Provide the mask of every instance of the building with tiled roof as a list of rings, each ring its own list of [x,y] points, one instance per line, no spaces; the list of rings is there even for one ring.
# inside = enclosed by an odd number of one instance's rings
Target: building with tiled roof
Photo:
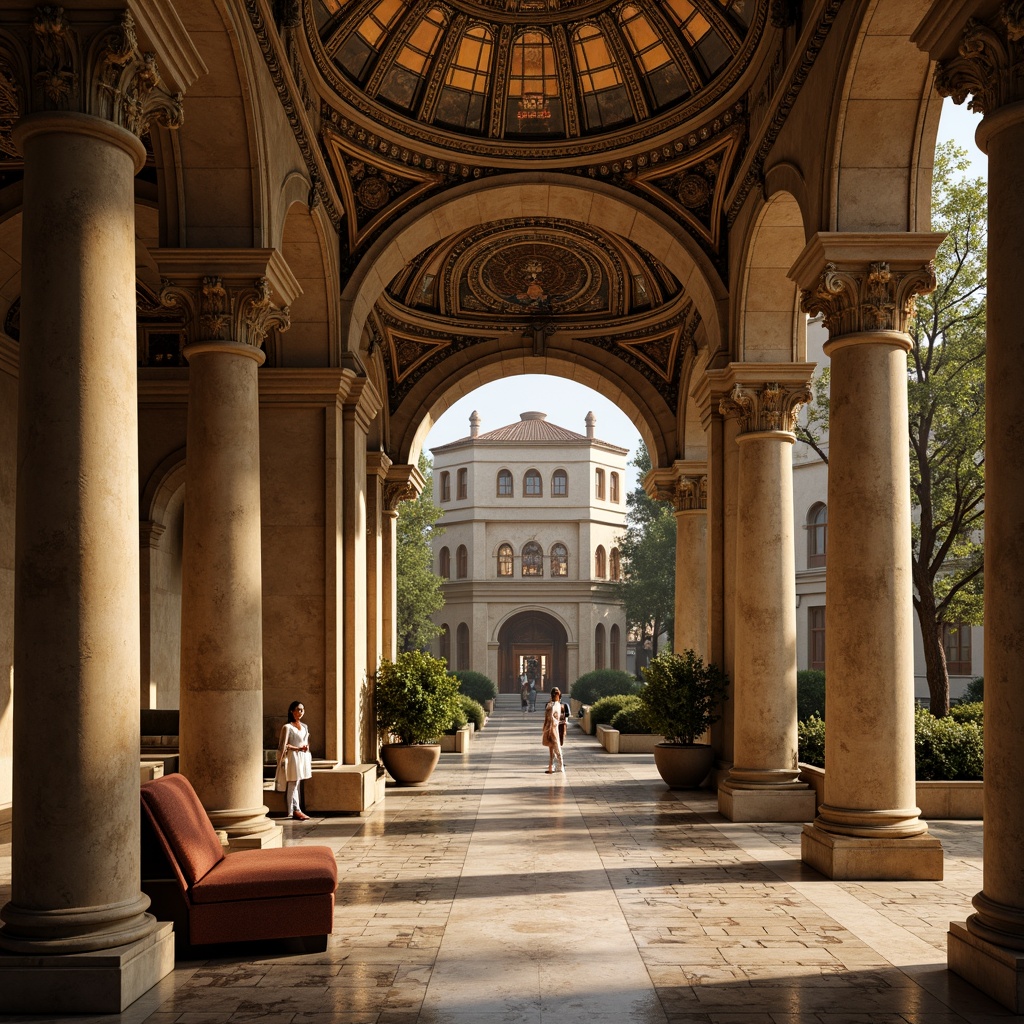
[[[539,690],[566,685],[593,668],[626,666],[626,623],[615,585],[620,576],[618,542],[625,529],[625,487],[627,450],[596,438],[594,413],[587,414],[584,435],[547,421],[545,412],[523,412],[518,422],[482,433],[480,415],[472,413],[469,436],[432,449],[436,499],[445,512],[434,545],[434,568],[444,580],[445,605],[434,617],[443,631],[435,650],[452,668],[485,671],[505,693],[518,690],[520,673],[534,671]]]

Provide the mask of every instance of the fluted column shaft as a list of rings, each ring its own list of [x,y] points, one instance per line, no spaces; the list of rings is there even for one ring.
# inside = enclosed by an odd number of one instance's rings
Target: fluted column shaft
[[[15,131],[25,159],[16,531],[14,777],[11,901],[3,908],[0,946],[10,950],[64,953],[111,948],[140,939],[157,927],[139,885],[139,555],[133,178],[144,159],[144,149],[134,134],[86,114],[41,114],[24,119]]]
[[[229,341],[197,343],[184,350],[190,366],[184,531],[182,560],[181,723],[181,770],[193,784],[214,825],[234,839],[271,829],[262,795],[263,706],[261,533],[257,370],[265,356],[252,345]]]

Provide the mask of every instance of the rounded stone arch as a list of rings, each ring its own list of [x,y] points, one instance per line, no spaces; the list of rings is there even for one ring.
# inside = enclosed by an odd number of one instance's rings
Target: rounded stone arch
[[[150,474],[140,495],[140,592],[141,706],[145,708],[177,708],[179,702],[182,541],[183,535],[185,483],[185,449],[180,449],[167,456]]]
[[[288,331],[276,337],[276,366],[325,366],[338,365],[336,342],[339,312],[336,288],[330,284],[338,278],[337,246],[321,206],[311,211],[307,204],[309,185],[307,179],[296,173],[287,176],[284,187],[285,201],[281,206],[279,227],[275,229],[273,245],[278,248],[301,288],[300,294],[290,303],[291,323]]]
[[[537,681],[537,689],[542,691],[556,685],[568,691],[568,645],[574,642],[568,625],[562,617],[548,608],[527,605],[518,607],[504,616],[496,623],[490,639],[498,648],[498,682],[500,693],[519,693],[518,675],[523,659],[536,658],[541,674]]]
[[[787,275],[805,246],[807,234],[803,213],[795,197],[786,190],[771,194],[754,215],[743,253],[735,299],[734,317],[736,340],[733,358],[740,362],[803,362],[806,357],[806,315],[801,311],[799,287]]]
[[[854,232],[930,231],[930,194],[935,145],[942,102],[934,88],[930,58],[910,39],[931,6],[930,0],[879,0],[866,6],[863,20],[848,42],[848,61],[834,112],[831,162],[826,183],[823,214],[828,231]]]
[[[653,206],[635,197],[625,198],[621,192],[603,183],[554,173],[504,175],[499,181],[473,181],[419,203],[414,210],[397,220],[367,251],[342,292],[342,338],[344,347],[355,352],[372,307],[392,279],[417,255],[456,232],[499,219],[554,216],[616,233],[643,246],[677,278],[701,315],[703,329],[713,350],[720,348],[728,332],[719,315],[727,292],[717,272],[699,246]]]

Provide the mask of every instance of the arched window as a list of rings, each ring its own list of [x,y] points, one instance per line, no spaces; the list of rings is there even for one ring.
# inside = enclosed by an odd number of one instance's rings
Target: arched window
[[[460,545],[457,550],[456,557],[456,576],[460,579],[464,579],[468,577],[468,551],[466,545]]]
[[[449,67],[436,109],[435,121],[453,127],[476,132],[483,132],[493,48],[493,34],[484,26],[474,26],[465,32],[459,44],[456,54]]]
[[[533,497],[538,497],[542,496],[542,479],[540,473],[534,469],[529,469],[524,476],[524,496]]]
[[[457,631],[457,639],[456,666],[457,670],[467,670],[469,667],[470,656],[469,655],[469,632],[468,625],[464,622],[459,624]]]
[[[612,53],[603,32],[596,25],[583,25],[573,35],[573,49],[578,72],[577,80],[582,94],[585,119],[588,129],[598,129],[614,125],[630,119],[632,115],[632,110],[616,58]]]
[[[568,497],[568,480],[566,472],[560,469],[554,472],[552,478],[551,491],[552,497]]]
[[[595,498],[598,500],[605,500],[605,471],[599,468],[595,470]]]
[[[550,36],[545,32],[533,28],[520,33],[513,42],[511,53],[505,131],[512,136],[564,134],[564,119],[559,84],[556,55]]]
[[[379,90],[379,96],[393,105],[411,111],[420,99],[430,66],[442,35],[446,27],[447,20],[442,10],[435,8],[428,12],[410,34],[391,67],[387,70]]]
[[[439,657],[445,660],[450,667],[451,661],[451,638],[448,623],[441,624],[441,632],[439,636]]]
[[[440,498],[441,502],[447,502],[451,500],[451,482],[449,472],[446,471],[441,473],[440,482]]]
[[[497,478],[497,497],[513,497],[514,492],[513,477],[510,471],[506,469],[499,470]]]
[[[826,562],[827,522],[827,506],[822,503],[817,503],[809,509],[807,517],[808,545],[808,557],[807,562],[808,568],[824,566]]]
[[[597,624],[595,631],[595,644],[594,659],[595,669],[600,670],[606,668],[605,635],[605,629],[603,624]]]
[[[523,546],[521,560],[521,570],[522,576],[543,576],[543,551],[539,543],[530,541]]]
[[[445,546],[440,549],[439,556],[439,576],[443,579],[449,579],[451,575],[451,560],[449,547]]]
[[[497,563],[497,573],[498,577],[511,577],[513,574],[513,550],[510,544],[503,544],[498,548]]]
[[[704,14],[696,10],[691,0],[668,0],[667,7],[683,32],[688,43],[693,46],[707,74],[712,75],[727,63],[732,54],[732,49],[711,26]]]
[[[616,670],[621,669],[620,658],[620,627],[616,624],[612,624],[609,634],[609,668]]]
[[[364,81],[373,65],[387,42],[388,37],[398,17],[405,12],[405,4],[400,0],[380,0],[360,23],[356,31],[349,36],[335,58],[353,78],[360,82]]]
[[[619,12],[620,25],[655,106],[661,108],[686,95],[689,89],[679,67],[672,58],[659,34],[654,30],[646,16],[636,6],[626,5]]]
[[[595,577],[599,579],[605,579],[607,574],[606,552],[603,546],[598,546],[595,553]]]
[[[566,546],[560,543],[557,543],[551,547],[550,560],[550,569],[552,577],[566,577],[568,574],[568,554]]]
[[[612,548],[609,557],[609,576],[612,581],[619,581],[621,578],[621,573],[620,554],[618,548]]]
[[[457,499],[464,500],[468,497],[468,473],[467,469],[463,468],[458,470],[457,477]]]
[[[616,504],[620,502],[619,481],[619,474],[613,471],[610,475],[610,501]]]

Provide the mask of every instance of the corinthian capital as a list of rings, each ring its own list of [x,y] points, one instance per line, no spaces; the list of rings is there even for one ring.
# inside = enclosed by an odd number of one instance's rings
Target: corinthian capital
[[[181,285],[164,278],[159,298],[162,306],[181,309],[186,315],[192,342],[239,342],[260,349],[273,326],[283,333],[290,325],[290,311],[288,305],[280,309],[272,303],[270,286],[266,277],[257,278],[252,284],[233,287],[225,283],[222,277],[213,274],[203,276],[198,286]]]
[[[969,109],[982,114],[990,114],[1001,107],[1024,99],[1024,0],[1007,0],[992,19],[983,21],[973,18],[968,19],[960,35],[956,55],[937,61],[935,73],[935,86],[940,95],[950,97],[960,105],[970,96]]]
[[[642,480],[645,490],[652,499],[658,501],[671,501],[675,512],[707,509],[707,468],[704,462],[688,460],[676,460],[670,468],[654,469]]]
[[[417,498],[425,485],[425,480],[417,466],[409,465],[389,465],[385,479],[382,496],[383,500],[384,511],[388,513],[396,513],[401,501],[411,501]]]
[[[942,233],[889,234],[819,233],[811,239],[789,274],[801,288],[801,309],[809,314],[822,316],[831,338],[858,333],[906,332],[914,313],[916,295],[929,292],[935,287],[934,254],[944,237]]]
[[[723,416],[732,416],[739,419],[741,433],[768,431],[795,431],[798,414],[801,407],[812,400],[813,396],[808,383],[788,384],[777,382],[767,382],[757,388],[737,380],[728,395],[720,401],[720,411]]]

